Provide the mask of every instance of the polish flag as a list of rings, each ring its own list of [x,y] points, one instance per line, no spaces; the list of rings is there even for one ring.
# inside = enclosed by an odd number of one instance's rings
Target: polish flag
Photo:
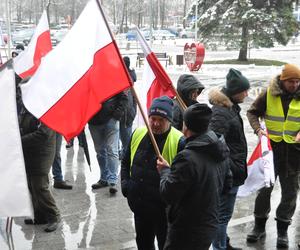
[[[243,197],[247,196],[255,192],[264,187],[269,187],[273,186],[275,182],[275,178],[273,158],[273,152],[271,147],[270,140],[267,136],[262,136],[259,142],[251,156],[247,164],[248,176],[243,185],[239,187],[238,196]]]
[[[28,83],[22,86],[22,96],[25,107],[36,117],[49,127],[61,134],[68,140],[79,134],[90,119],[101,107],[101,103],[131,86],[131,81],[120,54],[108,28],[104,17],[100,8],[95,0],[90,0],[75,24],[65,37],[62,42],[44,58],[40,66]]]
[[[144,69],[143,78],[144,82],[144,86],[147,90],[147,110],[149,110],[153,99],[164,95],[173,98],[176,94],[171,80],[165,71],[155,55],[151,50],[145,39],[137,27],[136,29],[137,33],[137,37],[140,43],[142,49],[145,56]]]
[[[44,11],[35,30],[35,31],[27,48],[17,56],[14,60],[14,69],[17,74],[23,79],[27,77],[32,76],[36,71],[40,64],[42,59],[48,52],[52,50],[52,46],[49,27],[46,10]]]

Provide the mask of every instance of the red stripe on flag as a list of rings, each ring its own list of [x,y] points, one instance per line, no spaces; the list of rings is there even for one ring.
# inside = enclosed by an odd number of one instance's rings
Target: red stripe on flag
[[[253,162],[262,157],[261,143],[260,141],[254,150],[249,160],[247,165],[250,166],[254,163]]]
[[[43,32],[37,39],[33,60],[33,65],[31,68],[20,74],[20,76],[23,80],[25,78],[33,75],[39,66],[41,62],[41,58],[47,54],[48,52],[52,50],[52,46],[50,32],[48,29],[47,31]]]
[[[146,56],[147,60],[155,76],[155,79],[152,84],[148,91],[147,96],[147,109],[149,109],[153,99],[161,96],[165,95],[171,98],[172,98],[177,95],[176,94],[175,90],[173,88],[171,79],[169,77],[159,62],[157,58],[153,52],[152,52]]]
[[[94,56],[94,63],[89,69],[73,87],[54,105],[39,119],[49,127],[63,135],[68,140],[79,134],[83,129],[85,125],[90,119],[100,108],[100,103],[102,103],[111,97],[131,86],[128,75],[124,69],[123,71],[123,65],[114,43],[111,43],[97,51]],[[64,119],[67,114],[68,119]]]

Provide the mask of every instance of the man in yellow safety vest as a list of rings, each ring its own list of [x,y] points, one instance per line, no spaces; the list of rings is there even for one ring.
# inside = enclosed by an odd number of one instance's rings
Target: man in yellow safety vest
[[[267,133],[260,127],[259,118],[264,118],[274,154],[275,177],[279,176],[281,188],[281,201],[276,211],[277,231],[277,247],[288,248],[288,240],[287,229],[291,222],[291,219],[295,211],[298,191],[299,188],[298,179],[300,171],[300,79],[300,69],[296,65],[286,64],[281,73],[272,80],[265,92],[261,93],[254,102],[248,111],[247,116],[251,126],[259,137]],[[256,198],[254,211],[255,223],[253,230],[247,235],[247,242],[256,242],[266,234],[265,230],[265,226],[270,210],[270,197],[273,187],[269,188],[264,188],[260,190]]]
[[[140,127],[133,132],[131,139],[121,165],[121,185],[123,195],[127,198],[130,209],[133,211],[135,224],[136,236],[136,241],[138,249],[149,250],[155,249],[153,240],[157,237],[158,247],[162,250],[166,239],[167,230],[166,205],[161,198],[159,190],[160,184],[160,176],[156,167],[157,157],[148,133],[146,127]],[[163,156],[170,164],[178,152],[184,148],[184,143],[183,134],[179,131],[171,126],[173,106],[173,102],[170,98],[163,96],[153,100],[152,104],[149,110],[149,124],[153,133],[159,149]]]

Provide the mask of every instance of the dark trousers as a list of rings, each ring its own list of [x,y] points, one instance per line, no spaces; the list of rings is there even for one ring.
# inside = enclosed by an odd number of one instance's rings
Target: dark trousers
[[[296,208],[297,196],[299,188],[299,181],[298,183],[299,174],[295,174],[287,176],[279,174],[279,178],[281,189],[281,200],[277,208],[276,213],[276,218],[277,220],[290,223]],[[271,194],[273,187],[269,188],[262,188],[259,192],[257,196],[255,201],[255,205],[254,216],[258,218],[268,218],[268,215],[271,209],[271,205],[270,200]]]
[[[32,196],[32,200],[34,212],[34,218],[37,220],[43,221],[54,222],[60,219],[60,213],[56,205],[56,203],[54,199],[52,194],[49,189],[49,180],[48,175],[43,175],[41,176],[27,176],[29,189]]]
[[[163,250],[164,245],[165,243],[167,231],[167,220],[165,212],[162,212],[161,215],[157,216],[140,216],[135,214],[134,216],[135,224],[136,236],[136,240],[137,246],[139,250],[155,250],[154,241],[156,236],[157,239],[159,250]]]

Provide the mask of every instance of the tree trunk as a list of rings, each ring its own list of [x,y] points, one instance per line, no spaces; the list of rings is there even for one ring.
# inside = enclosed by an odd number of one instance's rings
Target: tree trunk
[[[165,14],[165,0],[163,0],[161,1],[160,10],[160,16],[161,28],[164,28]]]
[[[241,61],[247,61],[248,42],[249,34],[248,27],[247,23],[244,23],[242,27],[242,31],[241,46],[240,48],[238,60]]]
[[[187,0],[184,0],[183,15],[183,27],[185,30],[186,26],[186,18],[185,20],[186,12],[187,4]]]

